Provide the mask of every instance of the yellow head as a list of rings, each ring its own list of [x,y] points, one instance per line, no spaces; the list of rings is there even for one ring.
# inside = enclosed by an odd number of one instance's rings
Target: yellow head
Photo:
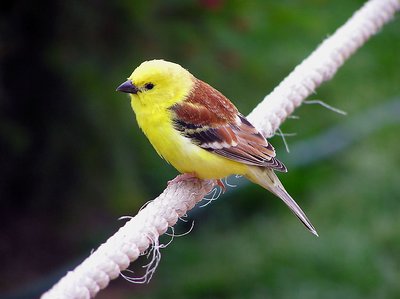
[[[136,68],[126,82],[117,87],[117,91],[125,92],[130,94],[132,103],[134,110],[150,108],[153,109],[165,109],[170,107],[176,103],[184,100],[189,94],[194,84],[193,77],[188,71],[177,64],[162,60],[146,61]]]

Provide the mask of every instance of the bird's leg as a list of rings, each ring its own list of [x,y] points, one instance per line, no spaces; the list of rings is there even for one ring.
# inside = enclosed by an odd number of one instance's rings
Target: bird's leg
[[[169,181],[168,180],[168,185],[173,184],[179,183],[179,182],[192,179],[198,179],[196,173],[192,172],[190,173],[184,173],[179,175],[173,179]],[[216,179],[215,181],[218,186],[221,187],[223,193],[225,193],[226,189],[226,187],[224,183],[223,183],[221,179]]]
[[[220,188],[221,186],[222,192],[223,193],[225,193],[226,189],[226,187],[224,183],[223,183],[221,179],[216,179],[216,183]]]
[[[169,181],[168,180],[168,185],[173,184],[175,184],[179,182],[195,178],[198,179],[198,178],[194,172],[190,172],[192,173],[184,173],[179,175],[173,179]]]

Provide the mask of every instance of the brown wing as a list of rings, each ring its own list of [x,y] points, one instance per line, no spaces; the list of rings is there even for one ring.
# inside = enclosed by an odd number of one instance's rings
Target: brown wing
[[[195,78],[195,86],[191,93],[185,101],[174,105],[170,109],[172,113],[174,128],[179,131],[182,135],[188,138],[195,144],[206,150],[235,161],[250,165],[273,168],[278,171],[287,172],[286,168],[279,160],[275,158],[275,151],[273,147],[263,136],[244,116],[240,114],[235,106],[223,95],[209,85]]]

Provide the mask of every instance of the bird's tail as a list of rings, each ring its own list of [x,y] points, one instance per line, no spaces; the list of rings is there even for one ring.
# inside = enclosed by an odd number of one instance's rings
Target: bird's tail
[[[255,167],[249,167],[249,171],[246,177],[250,180],[268,190],[280,198],[290,209],[298,218],[310,232],[317,236],[319,235],[316,230],[306,215],[295,201],[287,192],[278,178],[272,169],[267,168]]]

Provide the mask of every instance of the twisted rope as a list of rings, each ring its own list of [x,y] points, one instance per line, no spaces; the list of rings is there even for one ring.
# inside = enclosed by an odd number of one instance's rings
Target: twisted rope
[[[91,255],[43,295],[41,299],[60,298],[92,298],[102,289],[106,287],[111,279],[117,278],[122,271],[141,254],[171,227],[213,188],[214,182],[193,179],[169,185],[162,194],[151,202],[121,228]],[[325,81],[331,79],[343,62],[393,17],[396,11],[400,10],[400,0],[370,0],[330,37],[326,40],[267,96],[251,113],[248,117],[251,122],[267,136],[272,136],[281,124],[306,97]]]
[[[300,64],[268,95],[257,106],[250,114],[247,118],[267,137],[271,137],[285,119],[293,112],[296,107],[300,106],[304,99],[314,92],[316,88],[326,81],[330,80],[346,60],[373,35],[381,29],[383,25],[392,19],[396,11],[400,10],[400,0],[370,0],[360,9],[342,26],[331,36],[324,41],[317,49]]]

